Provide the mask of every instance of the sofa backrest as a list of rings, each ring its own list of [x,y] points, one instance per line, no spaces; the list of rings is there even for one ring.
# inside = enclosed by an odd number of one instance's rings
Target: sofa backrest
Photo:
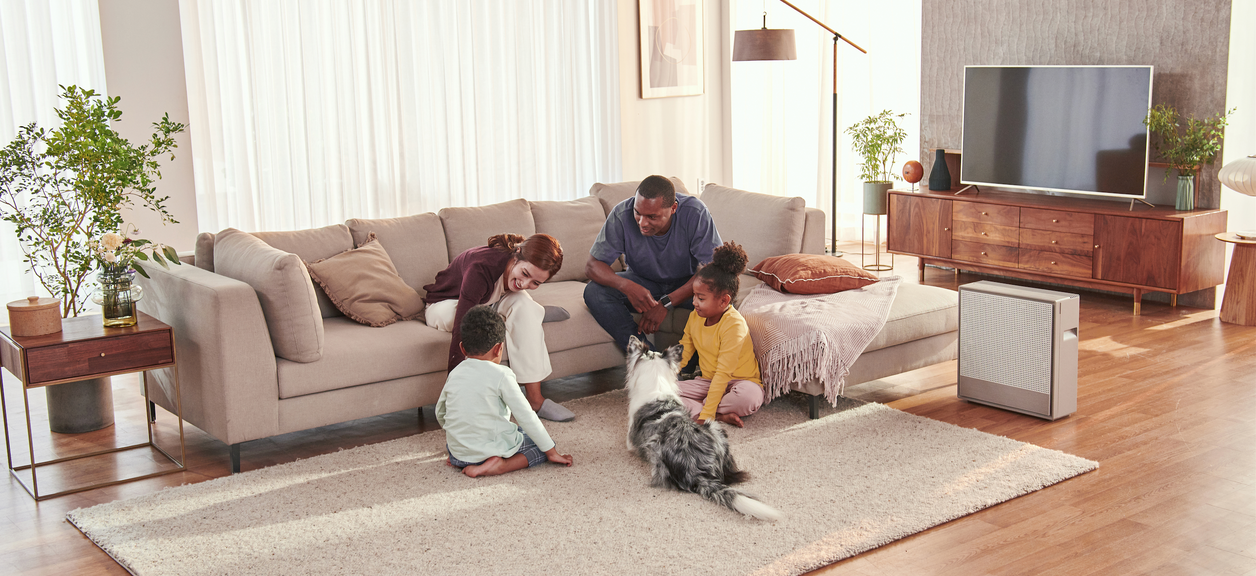
[[[570,201],[544,201],[530,202],[531,212],[535,222],[536,232],[551,235],[560,243],[564,255],[562,267],[550,280],[555,282],[569,280],[586,281],[587,277],[585,271],[591,248],[605,221],[605,214],[598,198],[590,196]]]
[[[700,197],[710,211],[722,240],[735,242],[743,246],[748,256],[748,267],[752,267],[767,257],[802,252],[803,238],[805,223],[805,200],[800,197],[782,197],[745,191],[708,183]]]
[[[249,233],[272,247],[285,252],[296,254],[304,261],[311,262],[334,256],[354,247],[348,227],[343,224],[334,224],[320,228],[290,231],[256,232]],[[330,300],[320,286],[314,285],[320,312],[323,318],[335,317],[343,315]]]
[[[427,295],[422,287],[433,282],[437,273],[446,268],[450,261],[445,249],[446,239],[442,222],[437,214],[430,212],[403,217],[378,219],[351,219],[346,222],[356,247],[366,242],[371,233],[375,233],[377,240],[388,254],[399,275],[406,285],[416,290],[422,296]]]
[[[450,261],[467,249],[486,245],[488,238],[496,234],[509,233],[518,234],[526,238],[536,233],[536,227],[528,201],[521,198],[500,203],[478,207],[453,207],[441,209],[438,214],[443,226],[446,242],[447,257]]]
[[[633,196],[641,180],[615,183],[596,183],[591,186],[589,195],[597,197],[602,204],[604,215],[608,215],[612,208],[621,202]],[[684,194],[691,194],[678,177],[668,177],[675,187],[675,191]]]

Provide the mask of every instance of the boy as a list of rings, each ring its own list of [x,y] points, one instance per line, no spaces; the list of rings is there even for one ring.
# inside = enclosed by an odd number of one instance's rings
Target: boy
[[[558,453],[552,440],[520,389],[512,371],[500,365],[505,334],[505,324],[501,316],[488,305],[478,305],[466,313],[460,326],[461,341],[460,346],[467,359],[450,372],[435,409],[437,420],[447,432],[448,465],[460,468],[469,477],[497,475],[540,464],[548,461],[572,466],[572,456]],[[509,421],[512,411],[518,422],[518,427]]]

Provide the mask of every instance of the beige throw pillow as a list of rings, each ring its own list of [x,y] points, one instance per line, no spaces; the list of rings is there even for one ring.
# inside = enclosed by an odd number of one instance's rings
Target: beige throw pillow
[[[331,257],[307,264],[312,278],[321,286],[335,306],[348,317],[357,322],[375,327],[387,326],[401,320],[411,320],[419,317],[423,310],[424,303],[418,292],[406,284],[399,275],[389,256],[372,232],[363,245]]]
[[[878,277],[841,258],[826,255],[804,254],[788,254],[764,259],[747,272],[780,292],[795,294],[829,294],[863,287],[879,281]]]
[[[257,293],[276,355],[295,362],[313,362],[321,359],[324,341],[324,329],[313,286],[305,266],[300,257],[273,247],[255,236],[229,227],[216,235],[214,246],[214,268],[216,273],[249,284]]]

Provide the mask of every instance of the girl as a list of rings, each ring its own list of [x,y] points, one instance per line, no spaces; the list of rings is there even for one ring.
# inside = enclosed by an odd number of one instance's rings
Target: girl
[[[694,353],[698,354],[702,377],[678,382],[682,399],[696,421],[703,423],[713,418],[740,427],[744,426],[741,418],[753,414],[761,407],[764,397],[759,368],[745,319],[731,304],[738,291],[740,274],[745,270],[747,259],[745,251],[736,243],[727,242],[715,249],[712,262],[698,270],[694,283],[693,310],[685,327],[681,343],[685,347],[680,366],[687,366]]]
[[[451,371],[466,358],[461,349],[460,325],[467,312],[476,305],[488,304],[505,317],[506,327],[505,350],[516,379],[524,386],[529,403],[540,417],[554,421],[567,421],[575,417],[570,410],[542,396],[539,383],[552,372],[542,330],[544,307],[532,300],[527,291],[535,289],[560,270],[564,254],[557,240],[547,234],[535,234],[527,239],[515,234],[500,234],[489,238],[487,245],[468,249],[456,257],[445,270],[438,273],[434,283],[425,286],[426,322],[428,326],[452,333],[447,370]]]

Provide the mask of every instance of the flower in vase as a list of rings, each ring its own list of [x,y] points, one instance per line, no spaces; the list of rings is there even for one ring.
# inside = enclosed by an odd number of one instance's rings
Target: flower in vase
[[[144,239],[132,238],[138,234],[138,229],[129,224],[123,233],[107,232],[101,235],[99,239],[90,240],[87,244],[94,253],[102,268],[111,270],[116,269],[124,270],[132,268],[147,279],[148,275],[139,261],[154,260],[164,268],[168,268],[168,262],[177,265],[181,264],[175,251],[171,247]]]

